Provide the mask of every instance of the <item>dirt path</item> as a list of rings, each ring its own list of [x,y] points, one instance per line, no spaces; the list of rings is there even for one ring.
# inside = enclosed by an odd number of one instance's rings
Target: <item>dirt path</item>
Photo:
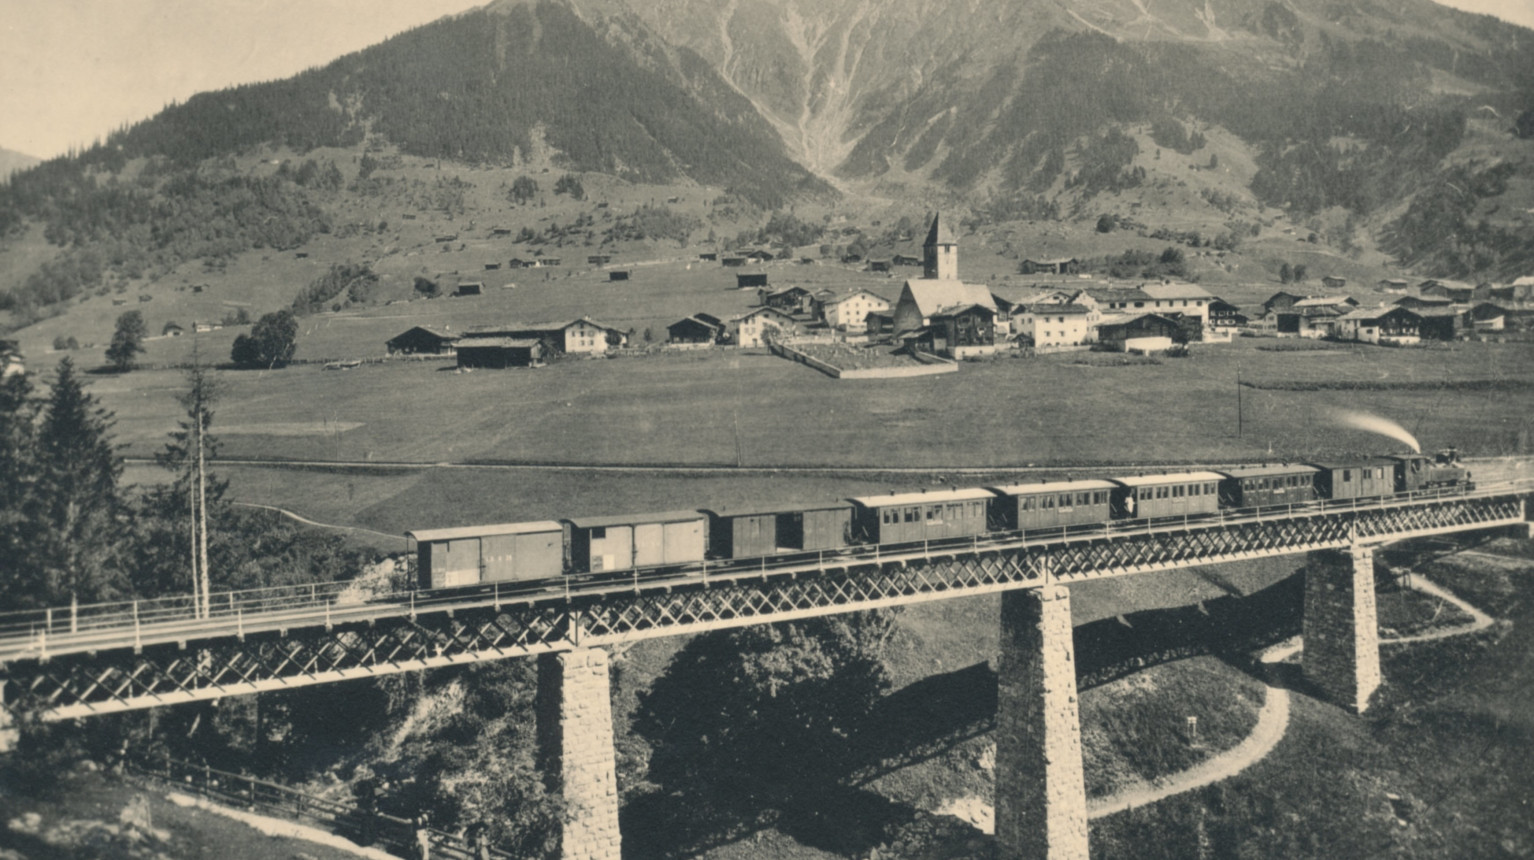
[[[1253,732],[1238,745],[1190,769],[1143,787],[1132,788],[1089,803],[1089,818],[1109,815],[1212,784],[1235,775],[1268,755],[1286,733],[1291,697],[1286,689],[1268,685],[1264,704]],[[1437,640],[1477,632],[1494,624],[1493,618],[1420,574],[1414,574],[1407,579],[1408,587],[1452,604],[1473,617],[1472,623],[1410,636],[1381,639],[1381,645],[1404,644]],[[1299,636],[1264,651],[1260,659],[1267,664],[1278,663],[1303,650],[1303,642]]]

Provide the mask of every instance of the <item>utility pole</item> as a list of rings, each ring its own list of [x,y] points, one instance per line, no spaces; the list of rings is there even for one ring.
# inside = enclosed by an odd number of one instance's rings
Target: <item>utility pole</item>
[[[1244,429],[1243,422],[1242,395],[1242,387],[1239,362],[1236,366],[1236,394],[1237,416],[1237,433],[1238,439],[1242,437]]]

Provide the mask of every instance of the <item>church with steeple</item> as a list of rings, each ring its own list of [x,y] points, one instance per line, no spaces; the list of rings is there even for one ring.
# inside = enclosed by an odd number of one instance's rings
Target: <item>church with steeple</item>
[[[895,337],[918,348],[959,358],[997,350],[995,325],[997,309],[989,289],[983,284],[966,284],[959,279],[958,241],[948,221],[939,213],[934,213],[923,248],[924,278],[906,281],[892,315]]]

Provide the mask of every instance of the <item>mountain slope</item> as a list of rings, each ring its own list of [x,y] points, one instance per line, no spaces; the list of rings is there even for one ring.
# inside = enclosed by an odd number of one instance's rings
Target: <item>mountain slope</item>
[[[25,169],[39,163],[40,159],[18,152],[6,149],[0,147],[0,181],[4,181],[14,172]]]

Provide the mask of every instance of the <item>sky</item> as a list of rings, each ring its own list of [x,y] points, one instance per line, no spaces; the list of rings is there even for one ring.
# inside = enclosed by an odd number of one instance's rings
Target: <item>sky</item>
[[[88,145],[121,126],[151,116],[171,102],[183,101],[195,93],[242,83],[283,78],[379,42],[406,29],[485,4],[486,0],[0,0],[0,147],[46,159]],[[1445,5],[1496,15],[1534,29],[1534,0],[1441,0]]]

